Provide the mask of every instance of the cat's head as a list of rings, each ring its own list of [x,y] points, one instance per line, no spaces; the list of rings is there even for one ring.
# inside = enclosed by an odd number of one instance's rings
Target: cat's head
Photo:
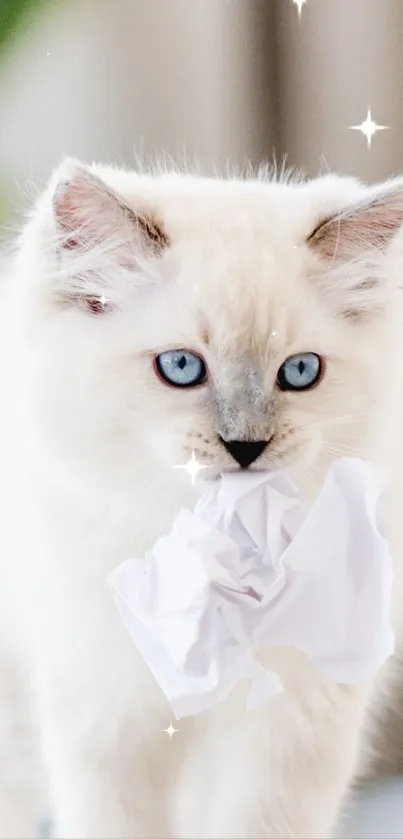
[[[143,468],[183,464],[192,456],[212,468],[206,475],[239,468],[277,469],[287,466],[317,470],[320,463],[345,454],[370,455],[380,427],[390,410],[399,353],[396,339],[400,305],[399,273],[400,236],[395,236],[403,223],[403,183],[399,181],[368,189],[353,180],[328,176],[306,183],[204,179],[174,174],[147,176],[67,161],[56,173],[22,238],[17,296],[26,341],[30,406],[35,411],[37,437],[59,466],[114,486],[131,483]]]

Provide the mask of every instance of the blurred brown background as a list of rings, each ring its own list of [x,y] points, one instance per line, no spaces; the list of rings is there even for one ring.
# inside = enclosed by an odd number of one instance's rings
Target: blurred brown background
[[[306,0],[300,15],[294,0],[52,0],[33,6],[24,27],[8,42],[0,55],[0,184],[10,206],[23,203],[32,192],[31,183],[41,186],[64,154],[134,166],[136,153],[148,157],[164,149],[177,161],[197,161],[205,172],[226,168],[227,160],[236,165],[287,156],[288,163],[302,167],[311,176],[328,169],[357,175],[368,181],[377,181],[403,169],[403,0]],[[374,120],[391,128],[375,134],[370,150],[363,135],[346,127],[363,122],[370,106]]]

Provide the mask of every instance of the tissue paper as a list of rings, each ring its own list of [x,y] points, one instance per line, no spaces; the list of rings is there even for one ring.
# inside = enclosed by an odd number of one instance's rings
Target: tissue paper
[[[360,683],[372,678],[394,648],[394,638],[389,619],[393,574],[380,509],[385,480],[375,467],[357,458],[344,458],[332,463],[318,497],[310,509],[303,503],[290,479],[281,473],[248,472],[223,475],[198,502],[193,512],[181,509],[169,534],[160,538],[144,558],[128,559],[107,578],[134,642],[169,701],[176,718],[198,713],[226,697],[239,680],[252,679],[247,708],[257,707],[283,690],[278,674],[265,669],[253,657],[253,650],[260,647],[297,647],[335,683]]]

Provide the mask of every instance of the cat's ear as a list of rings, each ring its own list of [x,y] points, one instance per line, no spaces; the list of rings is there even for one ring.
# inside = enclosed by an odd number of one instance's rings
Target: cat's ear
[[[54,214],[60,236],[58,245],[68,250],[96,247],[111,239],[124,243],[131,244],[157,251],[167,246],[168,240],[162,228],[152,217],[141,212],[137,213],[131,208],[98,177],[88,169],[74,160],[67,160],[59,171],[52,201]]]
[[[98,314],[106,310],[104,301],[108,300],[109,309],[117,306],[140,286],[144,287],[150,279],[150,264],[155,266],[156,260],[169,245],[168,238],[161,225],[150,212],[136,211],[119,195],[90,170],[74,160],[67,160],[56,174],[52,191],[52,211],[56,227],[56,248],[60,256],[55,292],[58,300]]]
[[[319,258],[316,281],[320,286],[326,299],[332,300],[334,309],[342,318],[357,322],[365,320],[399,302],[401,294],[401,283],[400,272],[396,267],[400,261],[392,258],[392,246],[394,238],[401,254],[401,239],[396,236],[403,225],[403,181],[400,179],[366,191],[362,199],[320,222],[307,240],[308,246]]]
[[[400,179],[368,190],[367,194],[358,202],[329,217],[322,219],[308,238],[308,244],[320,257],[338,262],[359,259],[362,254],[386,251],[393,237],[403,225],[403,180]]]

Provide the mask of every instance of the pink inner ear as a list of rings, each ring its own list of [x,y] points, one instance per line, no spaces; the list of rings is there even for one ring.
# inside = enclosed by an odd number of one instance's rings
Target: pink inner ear
[[[88,203],[88,185],[75,182],[62,184],[57,188],[53,201],[56,218],[61,227],[66,230],[76,230],[80,223],[85,222],[85,208]],[[74,246],[74,238],[73,240],[71,245]]]
[[[309,246],[316,250],[323,258],[344,260],[356,257],[360,253],[372,250],[383,250],[401,227],[403,223],[403,190],[400,188],[382,195],[336,216],[321,223],[308,239]]]
[[[128,267],[132,267],[133,258],[140,250],[159,255],[170,243],[161,225],[150,215],[141,213],[137,214],[124,200],[95,175],[88,171],[79,169],[71,172],[71,180],[64,180],[57,186],[53,198],[53,203],[55,218],[62,236],[61,247],[71,251],[84,246],[86,250],[107,241],[116,243],[116,249],[121,251],[121,258],[128,262]]]
[[[102,182],[95,176],[89,173],[78,171],[71,181],[62,183],[57,187],[54,195],[53,202],[55,217],[62,234],[66,234],[61,246],[72,251],[84,243],[100,243],[107,235],[112,235],[127,224],[124,214],[119,205],[118,197],[110,193]]]

